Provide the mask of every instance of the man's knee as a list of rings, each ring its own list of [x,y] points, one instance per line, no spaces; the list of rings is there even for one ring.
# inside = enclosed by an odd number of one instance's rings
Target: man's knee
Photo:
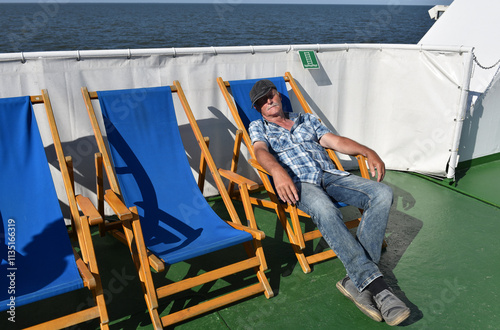
[[[326,195],[317,195],[312,198],[305,198],[298,203],[298,207],[310,215],[313,219],[313,221],[322,221],[325,219],[342,219],[342,212],[338,209],[330,198]]]
[[[376,196],[380,203],[386,204],[391,207],[393,200],[393,192],[392,188],[385,184],[381,183],[380,183],[378,188],[377,191]]]

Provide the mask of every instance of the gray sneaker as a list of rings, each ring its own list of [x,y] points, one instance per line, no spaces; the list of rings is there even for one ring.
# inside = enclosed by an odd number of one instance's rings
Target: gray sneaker
[[[347,275],[345,278],[338,282],[337,282],[336,286],[339,290],[339,291],[356,304],[357,307],[366,315],[377,322],[381,322],[383,319],[381,314],[379,310],[375,304],[371,293],[367,288],[360,293]]]
[[[398,298],[393,294],[391,290],[386,289],[373,297],[385,321],[389,325],[394,326],[399,324],[405,320],[410,316],[410,309]]]

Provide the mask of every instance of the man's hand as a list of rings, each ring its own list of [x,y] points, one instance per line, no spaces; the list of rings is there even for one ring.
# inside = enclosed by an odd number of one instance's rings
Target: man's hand
[[[272,175],[276,191],[280,199],[290,204],[295,204],[299,199],[298,191],[294,183],[288,173],[280,166],[282,170],[273,171]]]
[[[339,136],[332,133],[328,133],[322,136],[319,142],[323,147],[332,149],[345,154],[353,156],[360,155],[364,155],[367,159],[368,166],[372,177],[376,177],[374,176],[377,175],[377,181],[380,182],[382,181],[385,175],[385,165],[384,163],[375,151],[348,138]]]
[[[370,173],[373,178],[377,173],[377,182],[381,182],[383,179],[385,175],[385,165],[384,163],[378,155],[377,153],[371,150],[371,151],[367,153],[367,161]]]
[[[258,141],[253,144],[255,155],[257,160],[264,169],[270,173],[273,179],[276,192],[281,200],[290,204],[295,204],[299,199],[298,191],[293,181],[287,172],[269,152],[267,144],[261,141]]]

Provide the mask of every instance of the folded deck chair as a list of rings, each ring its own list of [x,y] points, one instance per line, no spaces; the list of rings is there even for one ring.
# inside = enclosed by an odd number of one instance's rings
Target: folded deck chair
[[[299,221],[299,216],[310,217],[295,206],[281,203],[274,190],[271,177],[257,162],[247,129],[251,121],[262,118],[260,114],[253,108],[250,100],[249,93],[254,84],[261,79],[254,79],[231,81],[224,81],[220,76],[217,81],[237,125],[238,130],[236,136],[231,169],[227,171],[233,173],[237,171],[241,140],[245,143],[250,155],[249,163],[258,170],[264,188],[267,192],[269,199],[262,199],[250,196],[248,191],[244,189],[234,189],[235,183],[230,179],[228,191],[233,198],[241,199],[244,204],[253,204],[275,210],[292,246],[298,261],[303,271],[308,274],[311,270],[310,265],[336,256],[333,250],[329,249],[315,253],[310,253],[307,257],[305,253],[306,243],[322,237],[319,230],[304,232]],[[286,72],[285,77],[277,77],[267,78],[274,83],[282,97],[283,110],[288,113],[293,111],[288,92],[286,83],[289,83],[295,96],[300,103],[305,113],[312,113],[297,85],[290,73]],[[358,161],[360,172],[363,177],[370,178],[366,164],[366,159],[361,155],[356,157]],[[326,150],[338,169],[345,170],[333,150]],[[360,218],[345,222],[347,228],[354,228],[358,226]],[[245,209],[248,219],[254,220],[252,208],[247,206]],[[347,206],[342,203],[337,203],[339,207]],[[290,214],[290,223],[287,218],[286,214]]]
[[[154,328],[161,328],[215,309],[238,300],[263,292],[269,299],[273,294],[264,272],[267,267],[260,240],[264,237],[264,233],[242,225],[227,193],[179,83],[175,80],[173,86],[112,91],[90,92],[83,86],[82,91],[111,188],[103,196],[119,218],[141,280],[146,302]],[[231,221],[223,221],[207,203],[194,179],[179,132],[172,95],[174,91],[178,95],[201,150],[202,158],[208,166],[228,211]],[[169,310],[166,316],[159,318],[158,299],[176,300],[177,293],[187,290],[186,295],[197,295],[192,288],[234,275],[243,276],[247,270],[256,273],[258,279],[255,284],[242,287],[238,284],[232,292],[192,305],[185,306],[180,310]],[[225,250],[224,265],[214,270],[208,270],[197,276],[182,279],[158,288],[153,281],[150,266],[161,272],[165,267],[185,261],[194,268],[199,267],[200,259],[192,259],[202,256],[202,261],[209,253]],[[94,110],[92,99],[98,98],[106,132],[109,150],[108,154]],[[237,251],[243,247],[247,250],[237,262],[225,263],[226,259],[231,260]]]
[[[108,329],[108,317],[90,233],[89,224],[95,224],[102,220],[98,212],[86,197],[80,196],[75,197],[70,176],[71,171],[64,156],[47,92],[43,90],[42,95],[0,99],[0,184],[0,216],[2,224],[0,236],[1,255],[0,306],[3,315],[15,321],[16,315],[16,308],[86,287],[90,290],[96,306],[88,306],[87,300],[75,302],[74,313],[39,324],[41,328],[56,329],[67,327],[93,319],[100,319],[100,326],[104,329]],[[82,256],[73,249],[60,206],[52,178],[33,109],[32,103],[44,103],[47,117],[72,216],[72,226],[71,230]],[[84,215],[80,216],[78,206],[83,210]]]

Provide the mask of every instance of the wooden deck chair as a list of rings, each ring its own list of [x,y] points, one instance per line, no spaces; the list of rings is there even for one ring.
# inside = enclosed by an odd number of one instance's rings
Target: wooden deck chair
[[[310,265],[337,256],[333,250],[329,249],[305,256],[306,242],[322,237],[319,230],[305,232],[301,227],[299,217],[310,217],[295,206],[281,203],[275,192],[270,175],[257,162],[247,129],[251,121],[262,118],[260,114],[252,107],[249,95],[249,91],[259,79],[253,79],[233,81],[225,81],[219,76],[217,82],[228,105],[238,128],[236,135],[231,168],[228,172],[236,173],[242,138],[250,154],[249,163],[258,170],[264,188],[267,192],[269,199],[262,199],[250,196],[246,190],[235,189],[235,183],[230,181],[228,191],[233,198],[241,199],[244,204],[251,204],[275,210],[280,221],[292,246],[298,261],[303,271],[308,274],[311,270]],[[312,113],[306,101],[290,73],[286,72],[284,77],[265,78],[273,82],[282,96],[283,111],[288,112],[293,112],[287,88],[288,83],[305,113]],[[369,175],[365,157],[360,155],[357,158],[360,170],[362,176],[369,179]],[[333,150],[326,150],[338,169],[345,170]],[[347,228],[356,228],[359,224],[360,218],[345,222]],[[247,218],[254,220],[252,208],[246,206]],[[337,203],[340,208],[348,205],[341,203]],[[286,214],[290,214],[290,222],[287,218]]]
[[[42,89],[42,95],[0,99],[0,180],[2,189],[0,191],[0,216],[2,224],[0,236],[2,253],[1,259],[0,300],[0,310],[6,311],[5,317],[12,317],[14,322],[16,309],[15,308],[86,287],[90,290],[96,306],[87,306],[87,301],[74,302],[76,312],[33,326],[48,329],[58,329],[68,327],[94,319],[100,319],[100,327],[108,330],[108,317],[89,226],[103,220],[87,198],[80,195],[75,197],[72,183],[70,163],[72,159],[64,157],[62,148],[47,91]],[[32,103],[44,103],[47,117],[68,200],[72,218],[72,233],[78,243],[80,254],[72,247],[52,178],[33,109]],[[84,214],[80,215],[78,205]]]
[[[263,292],[268,299],[274,295],[264,272],[267,267],[261,244],[264,233],[242,225],[226,190],[178,80],[172,86],[112,91],[90,92],[83,86],[82,91],[111,188],[105,192],[105,199],[119,218],[143,287],[146,302],[154,328],[161,328],[218,308],[244,298]],[[197,185],[188,161],[178,127],[172,93],[177,93],[201,150],[201,158],[207,164],[229,213],[231,221],[223,221],[210,207]],[[258,280],[253,284],[235,290],[192,306],[184,306],[182,310],[169,310],[167,316],[159,317],[158,300],[162,298],[176,299],[174,295],[187,290],[186,295],[193,295],[193,288],[235,275],[242,276],[248,270],[255,272]],[[224,249],[226,257],[233,256],[242,245],[247,249],[239,261],[229,263],[214,270],[207,270],[199,275],[183,279],[157,288],[151,275],[151,267],[159,272],[172,265],[186,261],[196,268],[197,262],[194,258]],[[98,98],[107,136],[108,153],[95,113],[92,99]]]

